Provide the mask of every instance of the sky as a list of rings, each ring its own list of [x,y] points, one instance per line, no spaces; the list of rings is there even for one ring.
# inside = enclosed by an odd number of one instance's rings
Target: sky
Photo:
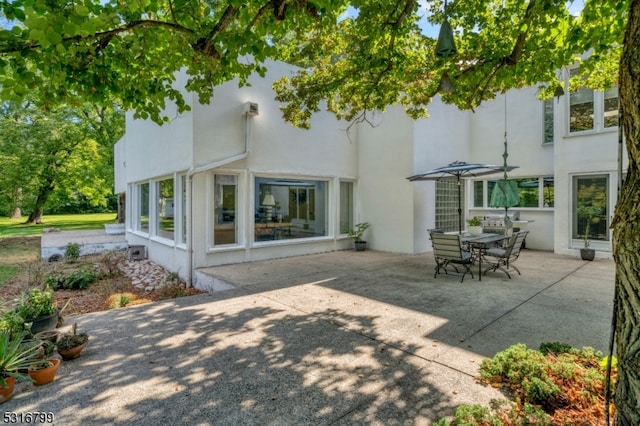
[[[429,23],[427,19],[429,15],[428,8],[428,0],[419,0],[419,14],[420,18],[418,22],[419,27],[422,28],[422,32],[427,36],[433,38],[438,38],[439,26]],[[569,11],[572,15],[577,16],[582,9],[584,0],[570,0],[565,2]],[[349,8],[345,14],[345,16],[354,16],[358,13],[355,9]],[[460,2],[465,0],[456,0]],[[450,0],[448,1],[452,2],[455,0]]]

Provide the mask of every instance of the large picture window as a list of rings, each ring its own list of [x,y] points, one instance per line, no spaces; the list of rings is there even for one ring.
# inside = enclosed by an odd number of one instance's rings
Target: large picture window
[[[238,243],[238,224],[237,220],[238,204],[238,193],[237,176],[231,175],[216,174],[214,177],[214,193],[213,197],[214,203],[214,227],[213,244],[217,246],[219,245],[234,244]]]
[[[172,178],[156,182],[157,187],[157,215],[156,232],[158,236],[167,239],[174,240],[174,221],[175,217],[174,192],[174,180]]]
[[[584,239],[585,235],[591,240],[609,241],[608,204],[609,185],[607,175],[601,175],[599,176],[576,176],[573,180],[573,228],[572,237],[575,239]]]
[[[255,183],[255,198],[254,237],[256,241],[309,238],[328,235],[327,219],[328,215],[327,196],[327,181],[256,178]]]

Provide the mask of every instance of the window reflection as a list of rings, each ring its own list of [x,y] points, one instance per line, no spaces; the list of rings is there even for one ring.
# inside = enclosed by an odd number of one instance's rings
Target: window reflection
[[[256,241],[309,238],[328,235],[327,230],[327,185],[326,181],[260,178],[256,178],[254,229],[254,237]]]

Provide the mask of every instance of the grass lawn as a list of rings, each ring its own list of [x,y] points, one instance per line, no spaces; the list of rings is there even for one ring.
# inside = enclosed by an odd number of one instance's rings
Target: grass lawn
[[[116,223],[116,213],[99,213],[95,214],[59,215],[45,215],[42,219],[42,223],[37,225],[25,224],[27,217],[16,219],[0,218],[0,239],[16,237],[41,236],[43,228],[56,228],[62,230],[80,230],[103,229],[103,225],[107,223]]]
[[[62,230],[80,230],[103,229],[105,223],[116,223],[116,213],[101,213],[99,214],[57,215],[47,215],[43,216],[42,224],[34,225],[28,225],[24,223],[27,218],[16,219],[0,218],[0,288],[19,274],[22,268],[32,262],[39,260],[39,237],[41,237],[43,228],[56,228]],[[37,238],[37,244],[32,240]]]

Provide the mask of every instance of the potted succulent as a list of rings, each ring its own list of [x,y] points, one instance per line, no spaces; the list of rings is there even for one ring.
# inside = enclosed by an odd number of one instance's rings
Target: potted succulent
[[[481,235],[483,231],[482,226],[482,222],[480,217],[475,216],[467,220],[468,225],[468,233],[472,236],[477,236]]]
[[[12,397],[16,380],[26,381],[30,380],[29,376],[21,372],[28,369],[29,366],[34,359],[35,354],[35,350],[34,346],[26,346],[21,344],[22,340],[25,335],[24,333],[13,337],[8,331],[2,330],[0,333],[0,403],[7,401]]]
[[[355,251],[364,251],[366,248],[366,241],[362,239],[366,231],[370,226],[370,224],[366,222],[362,223],[357,223],[354,228],[353,228],[348,231],[348,236],[354,240]]]
[[[57,372],[60,362],[60,358],[49,358],[47,359],[38,360],[31,363],[28,368],[28,373],[35,386],[43,385],[53,381]]]
[[[50,330],[56,327],[58,320],[58,312],[55,306],[55,300],[53,292],[47,287],[41,290],[37,288],[32,289],[27,293],[23,293],[19,301],[15,311],[23,318],[26,324],[31,324],[31,332],[35,334],[41,331]]]
[[[589,249],[590,243],[590,224],[599,222],[600,207],[594,206],[582,206],[578,208],[577,213],[578,217],[585,219],[585,228],[583,236],[584,246],[580,251],[581,259],[590,261],[594,260],[595,256],[595,250],[590,248]]]
[[[88,341],[89,337],[87,333],[77,333],[77,323],[74,323],[72,327],[72,332],[69,334],[64,334],[60,336],[55,344],[58,352],[65,361],[79,357],[82,350]]]

